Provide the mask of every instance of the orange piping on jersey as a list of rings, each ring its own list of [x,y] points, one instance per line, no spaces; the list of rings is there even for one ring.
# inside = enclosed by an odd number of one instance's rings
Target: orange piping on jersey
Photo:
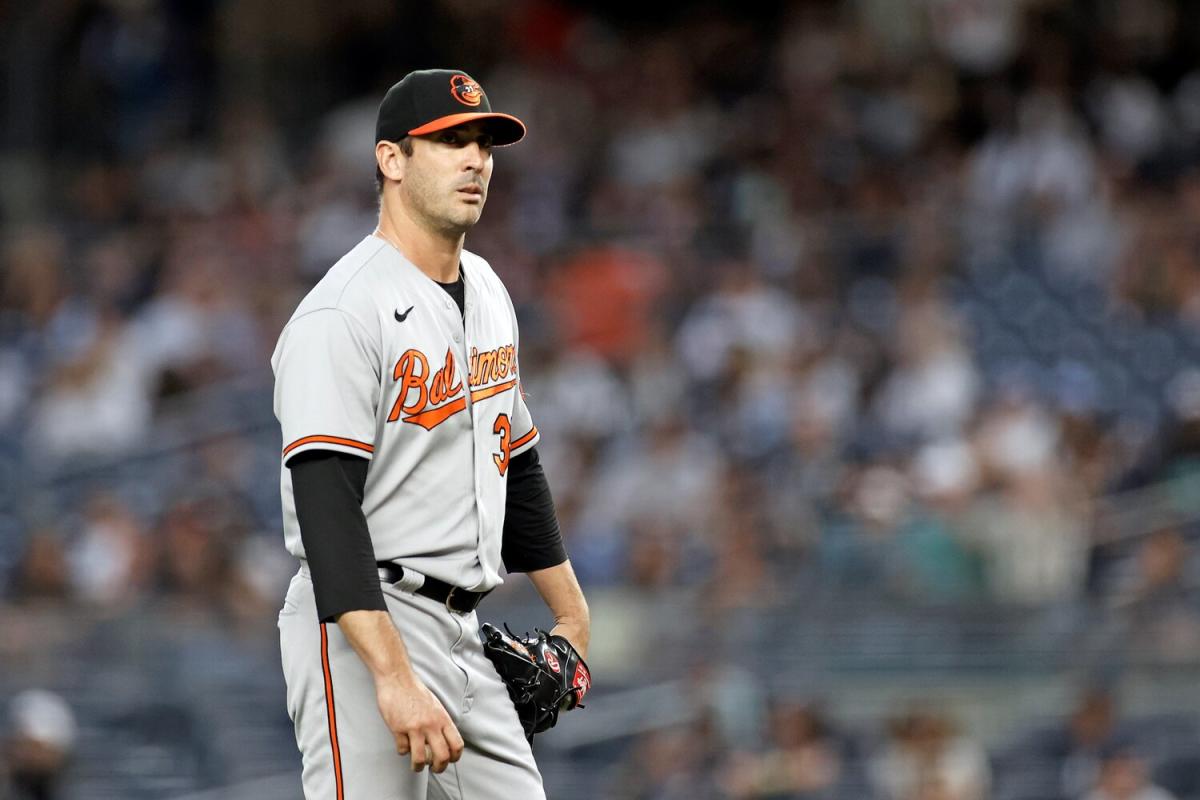
[[[453,401],[432,409],[408,416],[403,417],[403,421],[421,426],[427,430],[431,430],[455,414],[466,409],[466,397],[460,397]]]
[[[482,389],[472,390],[471,397],[472,402],[477,402],[512,389],[516,383],[516,378],[502,383]]]
[[[344,800],[344,792],[339,743],[337,733],[333,688],[328,652],[328,638],[325,623],[321,623],[321,651],[330,739],[332,751],[337,800]]]
[[[373,453],[374,449],[373,445],[355,440],[338,437],[322,435],[316,435],[301,438],[295,441],[284,448],[283,455],[286,456],[292,451],[297,448],[304,445],[317,442],[341,445],[362,450],[369,453]]]
[[[538,432],[535,425],[527,434],[512,442],[509,448],[510,452],[519,448],[531,441],[537,436]]]

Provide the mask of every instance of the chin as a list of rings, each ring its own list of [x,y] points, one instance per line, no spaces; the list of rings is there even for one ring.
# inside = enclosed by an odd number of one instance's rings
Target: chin
[[[478,221],[480,215],[474,215],[467,219],[464,215],[448,215],[442,219],[440,227],[447,234],[458,236],[465,235]]]
[[[463,210],[456,214],[452,215],[449,221],[454,225],[465,230],[475,225],[481,217],[482,213],[482,206],[475,208],[468,208]]]

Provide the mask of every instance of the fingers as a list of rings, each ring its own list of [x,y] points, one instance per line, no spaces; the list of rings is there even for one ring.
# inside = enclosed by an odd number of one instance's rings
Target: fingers
[[[415,691],[404,687],[398,692],[380,692],[380,709],[394,734],[397,754],[410,756],[414,772],[421,772],[428,766],[435,774],[445,771],[449,764],[459,761],[464,749],[463,738],[441,704],[427,688],[419,684]]]
[[[449,748],[449,761],[453,763],[460,759],[464,749],[464,741],[456,726],[451,724],[444,728],[443,733]]]
[[[445,771],[449,763],[449,748],[445,737],[440,731],[429,739],[429,746],[432,757],[430,763],[432,772],[440,774]]]
[[[451,723],[427,738],[419,731],[396,735],[397,752],[402,755],[411,753],[413,770],[419,772],[428,766],[432,772],[440,774],[452,763],[459,761],[465,748],[465,743],[456,727]]]
[[[409,740],[412,763],[412,768],[414,772],[421,772],[428,764],[430,760],[428,750],[428,745],[424,736],[420,731],[409,733]]]

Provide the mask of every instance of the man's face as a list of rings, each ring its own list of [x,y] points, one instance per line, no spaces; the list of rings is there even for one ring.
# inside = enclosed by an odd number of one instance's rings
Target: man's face
[[[493,167],[491,135],[485,132],[481,122],[472,123],[413,138],[413,154],[405,158],[406,164],[400,185],[401,197],[412,213],[433,229],[456,235],[462,235],[480,219]]]

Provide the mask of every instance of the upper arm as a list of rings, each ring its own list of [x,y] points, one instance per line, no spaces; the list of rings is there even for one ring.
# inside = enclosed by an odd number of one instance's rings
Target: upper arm
[[[374,453],[377,414],[381,394],[380,359],[377,345],[358,322],[343,311],[330,308],[311,312],[291,321],[282,334],[272,361],[276,380],[274,398],[275,411],[283,431],[284,460],[311,449],[331,450],[370,459]]]
[[[303,451],[288,461],[295,498],[295,508],[306,558],[311,572],[318,615],[321,621],[335,620],[347,610],[386,608],[376,571],[374,550],[364,514],[361,508],[368,466],[367,459],[338,452],[321,449]]]

